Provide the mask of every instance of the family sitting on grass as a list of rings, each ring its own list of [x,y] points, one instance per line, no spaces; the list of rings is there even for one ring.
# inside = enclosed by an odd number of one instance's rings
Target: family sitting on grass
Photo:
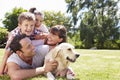
[[[44,61],[45,55],[52,49],[61,43],[66,42],[67,36],[66,34],[67,32],[65,27],[61,25],[58,25],[51,27],[49,31],[48,31],[47,27],[43,24],[42,25],[43,18],[44,20],[43,14],[37,11],[34,10],[36,10],[35,8],[31,8],[29,12],[24,12],[19,15],[18,20],[18,27],[14,29],[14,30],[10,32],[9,36],[5,49],[5,53],[3,58],[2,63],[0,67],[0,75],[8,74],[10,76],[11,80],[20,80],[36,76],[41,74],[42,75],[53,70],[57,67],[58,63],[56,61],[52,61],[48,60]],[[70,69],[69,68],[65,70],[56,74],[56,76],[66,76],[66,74],[68,71],[70,75],[73,76],[74,76],[74,72]]]

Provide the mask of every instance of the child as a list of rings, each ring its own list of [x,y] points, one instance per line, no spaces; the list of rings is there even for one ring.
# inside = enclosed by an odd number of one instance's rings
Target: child
[[[18,27],[16,28],[12,31],[10,33],[8,37],[8,40],[5,48],[5,52],[2,63],[0,69],[0,75],[1,75],[7,72],[7,70],[5,69],[7,58],[11,55],[11,51],[9,47],[9,46],[11,42],[15,36],[16,35],[22,34],[26,34],[27,36],[31,36],[33,33],[34,32],[35,18],[34,14],[33,14],[29,12],[23,12],[23,14],[22,12],[18,18]]]
[[[33,40],[32,43],[37,43],[33,45],[36,46],[44,44],[46,38],[48,34],[49,33],[47,28],[43,23],[44,17],[42,13],[36,10],[36,8],[30,8],[29,12],[33,13],[34,14],[36,18],[35,29],[35,34],[38,34],[36,35],[35,35],[35,39],[40,39],[38,40]]]

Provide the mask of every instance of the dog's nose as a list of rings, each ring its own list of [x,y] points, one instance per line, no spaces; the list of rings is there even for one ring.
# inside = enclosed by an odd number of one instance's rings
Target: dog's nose
[[[80,55],[78,54],[77,54],[75,55],[77,59]]]

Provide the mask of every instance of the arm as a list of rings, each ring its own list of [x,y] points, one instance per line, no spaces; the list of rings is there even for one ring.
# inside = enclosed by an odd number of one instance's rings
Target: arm
[[[46,39],[49,32],[47,27],[43,24],[41,24],[40,28],[40,32],[37,32],[39,33],[35,35],[35,38],[36,40],[41,39]]]
[[[46,39],[48,35],[48,33],[40,32],[40,33],[35,35],[34,38],[37,40],[42,39]]]
[[[21,80],[26,78],[33,77],[40,74],[43,74],[52,70],[57,67],[55,66],[57,65],[55,61],[51,62],[49,61],[45,61],[45,63],[43,67],[39,67],[34,69],[22,69],[18,66],[20,65],[15,64],[17,63],[9,62],[7,63],[8,69],[8,73],[11,78],[11,79],[16,80]]]
[[[5,52],[2,60],[2,64],[0,66],[0,76],[5,72],[6,73],[7,72],[7,68],[6,63],[8,58],[12,53],[9,47],[16,34],[18,34],[18,33],[20,30],[20,28],[18,27],[16,28],[9,33],[8,34],[8,38],[5,48]]]
[[[6,62],[8,58],[12,53],[10,50],[9,46],[14,37],[15,36],[10,35],[9,39],[8,40],[5,48],[5,52],[3,57],[2,62],[0,66],[0,76],[7,72]],[[5,68],[6,66],[6,70]]]
[[[44,68],[42,67],[34,69],[22,69],[16,64],[11,62],[7,64],[8,68],[8,73],[11,79],[14,80],[20,80],[31,77],[36,76],[36,75],[44,73]]]
[[[0,68],[0,75],[4,75],[2,74],[7,73],[7,69],[6,64],[8,58],[11,54],[11,51],[7,50],[5,50],[5,53],[3,58],[2,61]],[[6,66],[6,70],[5,68]]]

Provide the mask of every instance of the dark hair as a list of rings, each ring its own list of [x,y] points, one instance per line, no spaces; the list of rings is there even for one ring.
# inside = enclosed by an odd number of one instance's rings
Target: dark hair
[[[22,46],[21,46],[20,42],[23,38],[28,37],[24,34],[20,34],[22,35],[16,35],[10,45],[10,49],[14,52],[19,51],[17,50],[21,51]]]
[[[33,7],[34,8],[30,8],[29,11],[29,12],[34,13],[34,11],[37,9]]]
[[[62,25],[57,25],[50,28],[50,33],[55,34],[53,35],[58,35],[60,39],[61,37],[63,39],[62,42],[59,43],[59,44],[63,42],[66,42],[67,40],[67,32],[66,28]]]
[[[44,16],[43,13],[39,12],[35,7],[31,8],[30,7],[29,12],[30,12],[36,15],[40,15],[44,20]]]

